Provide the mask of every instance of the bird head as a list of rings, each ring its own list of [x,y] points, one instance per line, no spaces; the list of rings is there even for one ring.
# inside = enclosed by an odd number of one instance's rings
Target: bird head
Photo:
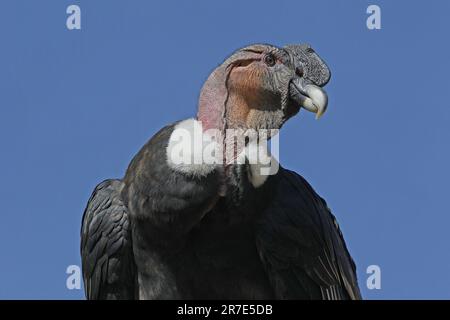
[[[330,71],[324,62],[308,44],[288,45],[282,48],[265,44],[254,44],[236,51],[211,73],[204,85],[201,92],[199,102],[198,118],[206,128],[223,129],[231,128],[254,129],[279,129],[288,119],[297,114],[302,107],[307,110],[315,113],[317,119],[326,111],[328,99],[326,93],[322,87],[330,80]]]

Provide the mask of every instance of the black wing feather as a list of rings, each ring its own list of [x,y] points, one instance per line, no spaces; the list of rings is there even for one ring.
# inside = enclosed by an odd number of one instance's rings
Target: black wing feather
[[[274,199],[264,213],[263,218],[258,227],[256,239],[259,253],[275,292],[277,298],[284,299],[360,299],[361,297],[357,283],[355,265],[347,249],[341,232],[335,218],[331,213],[325,202],[300,175],[280,167],[279,173],[271,180],[277,190]]]
[[[120,191],[122,187],[122,182],[118,180],[106,180],[97,186],[92,195],[84,212],[81,233],[81,251],[83,275],[85,287],[85,294],[88,299],[135,299],[137,286],[136,281],[136,269],[134,261],[131,241],[130,224],[127,210],[120,197]]]

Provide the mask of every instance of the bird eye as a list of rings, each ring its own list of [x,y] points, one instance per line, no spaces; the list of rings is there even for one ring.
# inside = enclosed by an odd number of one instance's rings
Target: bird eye
[[[271,67],[275,65],[275,59],[273,55],[271,54],[269,54],[264,57],[264,61],[266,64],[267,65]]]
[[[302,77],[304,76],[304,71],[303,67],[296,67],[296,71],[295,69],[297,76]]]

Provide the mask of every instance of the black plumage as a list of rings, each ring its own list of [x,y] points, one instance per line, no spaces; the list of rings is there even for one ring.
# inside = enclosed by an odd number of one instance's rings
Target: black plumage
[[[145,164],[161,156],[160,139],[166,139],[172,127],[167,127],[155,136],[140,152],[132,162],[124,180],[131,186],[127,189],[120,180],[107,180],[96,187],[83,217],[82,240],[83,270],[87,297],[91,299],[103,299],[107,298],[130,299],[139,298],[138,286],[149,286],[145,298],[188,298],[192,299],[227,298],[329,299],[360,298],[355,275],[355,266],[348,252],[338,225],[325,202],[300,175],[282,168],[260,188],[253,188],[246,180],[247,165],[236,165],[230,178],[232,187],[228,196],[218,200],[215,196],[215,187],[193,180],[188,188],[177,173],[158,175],[163,172],[170,172],[163,162],[150,167]],[[136,213],[132,222],[123,199],[130,205],[128,192],[132,194]],[[145,276],[138,284],[135,261],[145,270]],[[154,198],[146,201],[139,195],[145,192]],[[152,218],[148,221],[139,216],[148,212]],[[204,203],[198,201],[191,204],[190,199],[206,199]],[[215,178],[213,173],[209,178]]]
[[[127,299],[136,296],[135,292],[137,288],[136,267],[134,262],[133,251],[131,243],[130,222],[127,210],[120,197],[120,191],[123,186],[122,182],[118,180],[106,180],[97,186],[92,195],[83,216],[81,239],[83,276],[86,295],[89,299]]]

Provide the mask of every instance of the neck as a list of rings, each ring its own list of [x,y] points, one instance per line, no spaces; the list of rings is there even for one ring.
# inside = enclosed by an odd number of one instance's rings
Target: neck
[[[222,131],[225,129],[225,106],[227,98],[226,77],[226,73],[223,67],[219,67],[211,74],[205,83],[201,91],[199,101],[197,119],[202,122],[203,130],[215,129]]]
[[[230,94],[226,99],[226,107],[221,105],[220,98],[218,102],[213,99],[219,95],[212,94],[211,96],[204,96],[201,100],[197,116],[198,120],[202,122],[203,128],[205,130],[212,129],[216,129],[225,134],[225,129],[246,129],[248,126],[247,120],[249,115],[250,108],[245,100],[238,95]]]

